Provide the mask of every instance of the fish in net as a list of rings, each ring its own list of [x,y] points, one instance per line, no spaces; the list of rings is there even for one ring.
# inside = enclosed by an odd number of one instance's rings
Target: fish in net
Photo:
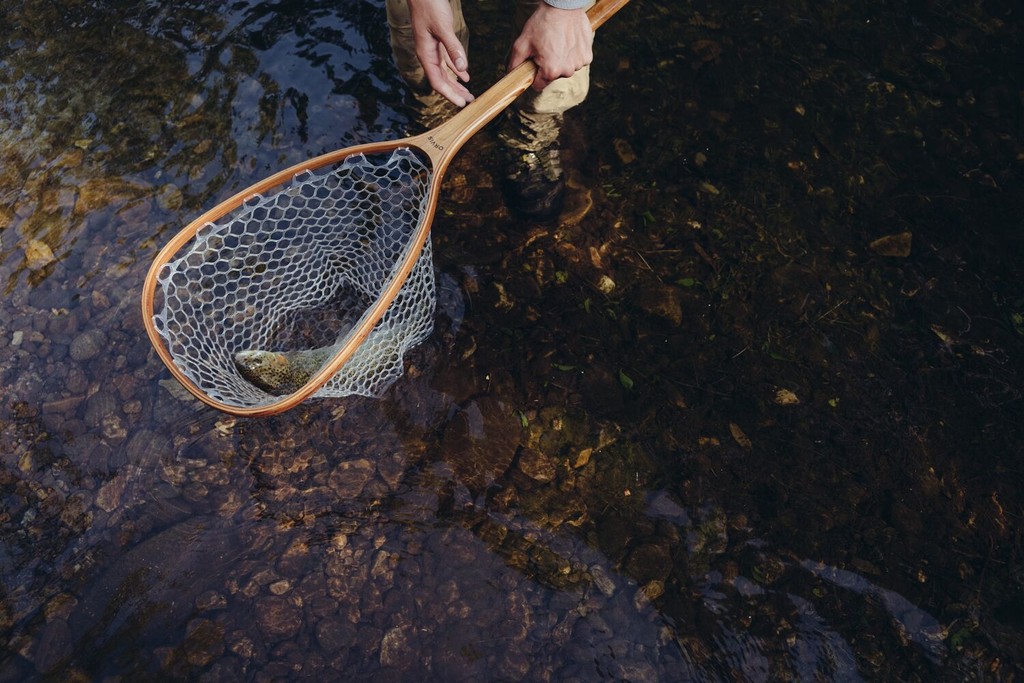
[[[163,266],[156,278],[163,305],[152,320],[176,366],[202,391],[224,404],[245,407],[267,404],[305,384],[342,345],[401,267],[426,207],[430,172],[423,160],[410,148],[398,148],[387,154],[350,156],[323,172],[307,171],[295,176],[292,183],[268,195],[254,197],[233,212],[200,228],[187,248]],[[314,396],[379,395],[402,373],[404,353],[430,335],[435,297],[431,250],[428,239],[394,301],[345,365],[316,392]],[[251,361],[262,358],[277,361],[262,370]]]

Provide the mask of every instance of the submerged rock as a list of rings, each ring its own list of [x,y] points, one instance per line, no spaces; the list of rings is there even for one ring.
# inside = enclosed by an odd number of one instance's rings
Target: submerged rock
[[[261,631],[267,636],[275,640],[283,640],[293,637],[298,631],[302,624],[302,613],[289,598],[274,596],[262,598],[256,605],[256,614]]]
[[[636,305],[649,314],[660,317],[675,327],[682,325],[683,311],[680,292],[679,288],[673,286],[661,284],[654,284],[639,289],[635,296]]]
[[[539,482],[550,482],[555,478],[557,471],[557,462],[540,452],[530,448],[523,448],[520,453],[518,463],[519,470],[528,477]]]
[[[50,247],[44,241],[33,239],[26,244],[25,253],[26,265],[29,269],[34,271],[43,269],[56,259]]]
[[[909,256],[911,252],[912,240],[912,233],[908,231],[899,233],[887,235],[874,240],[869,244],[869,248],[874,252],[880,256],[904,258]]]
[[[214,621],[207,619],[195,619],[187,625],[184,647],[189,664],[200,667],[207,665],[223,654],[225,648],[223,627]]]
[[[341,462],[331,473],[329,479],[329,485],[340,499],[348,499],[357,498],[363,491],[367,484],[373,476],[375,471],[375,466],[369,459],[357,459],[357,460]]]
[[[406,627],[394,627],[386,632],[382,639],[380,647],[380,661],[382,666],[405,669],[413,663],[415,658],[415,650],[411,647]]]
[[[89,360],[98,356],[107,349],[107,334],[102,330],[94,328],[83,331],[72,340],[69,351],[72,360],[79,362]]]

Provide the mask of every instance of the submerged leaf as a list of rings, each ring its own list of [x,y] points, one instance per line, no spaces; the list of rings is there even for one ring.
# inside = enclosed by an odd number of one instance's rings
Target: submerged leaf
[[[875,240],[870,243],[869,247],[872,251],[881,256],[905,258],[909,256],[911,252],[912,238],[912,232],[903,232],[901,233],[886,235]]]
[[[747,450],[752,450],[752,442],[738,425],[734,423],[729,423],[729,428],[731,435],[738,445]]]

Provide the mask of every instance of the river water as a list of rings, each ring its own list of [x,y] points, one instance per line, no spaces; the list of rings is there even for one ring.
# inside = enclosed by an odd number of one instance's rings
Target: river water
[[[97,0],[58,3],[24,0],[0,8],[0,551],[0,680],[554,680],[701,681],[1014,680],[1021,675],[1024,625],[1021,464],[1024,296],[1019,218],[1024,213],[1020,15],[995,5],[775,3],[771,8],[636,0],[600,29],[590,97],[569,116],[563,138],[570,194],[566,213],[551,222],[524,222],[505,208],[494,129],[470,140],[447,174],[432,236],[439,295],[433,335],[406,358],[406,373],[381,398],[315,399],[271,418],[235,418],[205,407],[179,388],[150,346],[139,314],[142,281],[159,247],[201,211],[281,168],[339,147],[401,136],[410,127],[407,92],[392,64],[382,2]],[[467,5],[474,91],[495,80],[511,29],[500,2]]]

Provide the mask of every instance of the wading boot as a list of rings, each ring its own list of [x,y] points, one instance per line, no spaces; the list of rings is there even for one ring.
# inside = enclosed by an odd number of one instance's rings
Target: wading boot
[[[530,115],[513,110],[508,113],[498,134],[503,150],[506,201],[514,212],[524,217],[540,220],[544,220],[556,217],[562,209],[565,195],[565,183],[558,140],[563,118],[561,114],[547,115]]]

